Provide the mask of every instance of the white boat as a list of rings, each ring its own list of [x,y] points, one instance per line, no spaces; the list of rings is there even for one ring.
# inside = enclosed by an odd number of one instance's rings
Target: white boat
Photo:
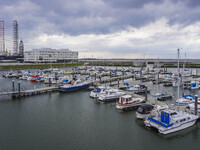
[[[116,108],[120,110],[124,110],[128,109],[127,110],[135,107],[139,107],[141,104],[142,103],[145,101],[145,98],[133,97],[130,95],[124,95],[120,97],[118,102],[116,104]]]
[[[188,108],[193,111],[195,111],[195,103],[192,103],[188,105]],[[197,112],[199,112],[200,114],[200,100],[198,100],[197,105]]]
[[[134,85],[132,86],[126,90],[136,92],[144,91],[145,90],[145,86],[143,85]]]
[[[167,134],[179,131],[190,127],[195,124],[195,123],[199,116],[191,114],[184,112],[180,112],[173,110],[167,109],[169,110],[164,110],[159,112],[156,116],[150,117],[147,118],[144,122],[146,126],[151,127],[153,127],[159,130],[157,131],[162,134]]]
[[[106,90],[106,92],[102,94],[99,94],[99,100],[103,102],[107,102],[112,101],[118,99],[122,96],[126,94],[125,93],[121,91],[120,91],[117,89],[110,89]]]
[[[180,106],[186,106],[194,102],[194,96],[190,95],[185,95],[181,98],[176,100],[176,104]]]
[[[92,92],[91,90],[90,97],[97,98],[98,98],[100,94],[105,94],[107,89],[108,89],[108,87],[100,86],[96,87]]]

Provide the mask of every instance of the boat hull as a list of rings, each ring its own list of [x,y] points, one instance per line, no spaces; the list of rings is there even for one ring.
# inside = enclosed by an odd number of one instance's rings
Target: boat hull
[[[82,85],[75,86],[65,87],[59,87],[59,90],[64,92],[77,91],[83,89],[85,89],[89,87],[89,84],[84,84]]]
[[[182,124],[178,126],[172,127],[174,126],[167,128],[165,128],[157,124],[150,121],[146,121],[144,122],[146,126],[151,127],[158,129],[158,132],[165,135],[168,134],[176,132],[190,127],[194,125],[196,121],[196,119],[192,120],[189,122]]]

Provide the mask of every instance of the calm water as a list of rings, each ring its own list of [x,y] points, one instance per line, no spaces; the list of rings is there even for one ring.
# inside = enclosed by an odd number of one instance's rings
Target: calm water
[[[135,111],[125,112],[118,112],[115,107],[114,103],[105,104],[99,103],[89,97],[89,91],[83,91],[68,93],[61,93],[57,92],[35,96],[23,98],[19,100],[10,101],[6,103],[0,103],[0,150],[92,150],[96,149],[103,150],[142,149],[154,150],[160,148],[163,150],[167,150],[171,149],[176,150],[182,150],[189,149],[196,150],[200,148],[200,122],[198,122],[191,128],[166,136],[160,135],[155,131],[144,126],[143,122],[136,120]],[[12,79],[7,79],[0,77],[1,88],[3,88],[10,85]],[[25,81],[27,88],[40,87],[45,85],[42,84],[33,84]],[[174,91],[171,87],[167,91]],[[155,85],[150,87],[155,89]],[[197,95],[200,91],[196,91]]]

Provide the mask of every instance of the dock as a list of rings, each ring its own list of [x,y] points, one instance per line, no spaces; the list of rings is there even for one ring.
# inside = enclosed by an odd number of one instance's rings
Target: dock
[[[37,95],[45,93],[54,92],[52,91],[57,91],[58,89],[58,87],[57,86],[53,86],[51,87],[46,87],[35,89],[27,90],[19,92],[13,93],[12,92],[12,97],[15,98],[23,97],[28,96]]]

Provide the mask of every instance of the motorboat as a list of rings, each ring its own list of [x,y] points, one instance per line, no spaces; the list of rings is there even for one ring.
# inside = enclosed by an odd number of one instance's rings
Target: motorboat
[[[166,96],[166,94],[157,92],[157,93],[151,95],[154,97],[161,97]]]
[[[151,112],[154,108],[154,106],[150,104],[144,104],[140,106],[137,110],[136,115],[137,119],[144,119],[149,116],[150,116]]]
[[[107,90],[105,91],[107,92],[100,94],[99,95],[99,101],[105,102],[114,101],[117,99],[118,99],[122,96],[125,95],[125,92],[121,91],[117,89],[109,89]]]
[[[134,97],[130,95],[124,95],[120,97],[118,102],[116,104],[116,108],[119,110],[126,110],[139,107],[141,104],[142,103],[146,100],[144,99],[146,98]]]
[[[71,83],[70,84],[66,84],[59,87],[59,90],[65,92],[75,91],[88,88],[90,83],[88,82],[82,82],[81,80],[77,80],[75,81],[71,81]]]
[[[90,92],[90,97],[94,98],[98,98],[100,94],[104,94],[103,93],[105,94],[107,89],[108,89],[108,87],[100,86],[96,87],[95,86],[94,90]]]
[[[181,98],[176,100],[176,104],[180,106],[186,106],[194,102],[194,99],[195,97],[191,95],[184,95],[184,93],[183,93]]]
[[[139,85],[134,85],[128,88],[127,90],[129,91],[138,92],[146,90],[145,89],[145,85],[141,85],[137,84]]]
[[[159,111],[156,116],[150,117],[147,118],[144,122],[146,126],[155,128],[157,129],[159,133],[163,134],[167,134],[179,131],[190,127],[194,125],[196,121],[199,117],[196,115],[191,114],[184,112],[174,110],[166,109],[168,110]]]

